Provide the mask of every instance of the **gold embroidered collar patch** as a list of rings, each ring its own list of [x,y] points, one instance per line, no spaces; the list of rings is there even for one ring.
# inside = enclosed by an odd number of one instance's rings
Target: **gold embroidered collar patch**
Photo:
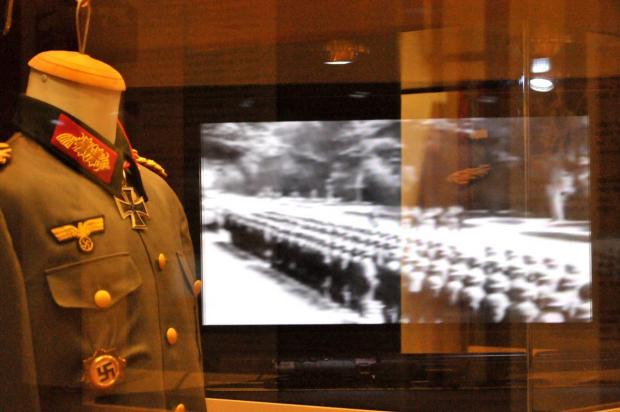
[[[105,152],[103,148],[94,142],[92,138],[87,136],[83,133],[79,137],[69,133],[65,133],[56,137],[59,143],[67,149],[72,150],[81,159],[86,163],[87,167],[91,169],[95,172],[110,170],[110,154]]]
[[[49,143],[98,179],[109,184],[112,180],[114,173],[114,167],[117,163],[118,153],[111,147],[67,116],[61,113],[58,118],[56,127]]]
[[[77,221],[51,229],[51,233],[59,243],[65,243],[77,239],[77,243],[79,250],[85,253],[90,253],[94,248],[94,243],[90,237],[91,234],[95,233],[104,232],[105,228],[104,220],[104,216],[99,216],[88,219],[84,221]]]

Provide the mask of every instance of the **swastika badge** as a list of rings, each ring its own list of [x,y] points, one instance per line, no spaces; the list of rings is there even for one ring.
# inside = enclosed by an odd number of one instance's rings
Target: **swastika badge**
[[[116,349],[104,350],[106,349],[97,349],[93,356],[84,360],[84,372],[83,381],[92,388],[100,390],[104,390],[112,388],[123,379],[126,365],[126,360],[118,355]]]

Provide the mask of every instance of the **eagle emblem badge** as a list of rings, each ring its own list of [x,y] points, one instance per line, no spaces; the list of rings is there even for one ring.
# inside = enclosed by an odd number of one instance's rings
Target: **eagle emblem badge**
[[[94,243],[90,236],[93,233],[103,232],[105,228],[104,221],[104,217],[100,216],[81,221],[74,222],[51,229],[51,233],[59,243],[69,242],[73,240],[77,240],[77,244],[80,251],[87,253],[91,253],[94,248]]]

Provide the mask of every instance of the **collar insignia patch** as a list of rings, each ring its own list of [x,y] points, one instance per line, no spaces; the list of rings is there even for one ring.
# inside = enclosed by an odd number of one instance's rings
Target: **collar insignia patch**
[[[97,349],[92,357],[88,358],[83,361],[84,365],[84,374],[82,380],[90,387],[94,389],[103,390],[111,389],[124,378],[124,373],[126,365],[126,360],[118,355],[116,349],[107,350],[103,349]]]
[[[114,197],[116,203],[120,214],[123,220],[130,216],[132,229],[139,230],[143,230],[147,229],[146,222],[143,218],[150,219],[150,216],[146,207],[143,197],[138,197],[135,192],[133,187],[122,187],[122,195],[123,199],[119,199],[118,197]]]
[[[94,243],[90,237],[91,234],[105,231],[104,230],[104,216],[91,218],[84,221],[73,222],[73,223],[61,226],[51,229],[51,233],[59,243],[69,242],[76,239],[79,250],[86,253],[90,253],[94,248]]]
[[[93,135],[84,129],[64,114],[60,114],[56,127],[51,139],[51,144],[73,160],[100,180],[109,184],[113,175],[113,168],[116,163],[117,153]]]

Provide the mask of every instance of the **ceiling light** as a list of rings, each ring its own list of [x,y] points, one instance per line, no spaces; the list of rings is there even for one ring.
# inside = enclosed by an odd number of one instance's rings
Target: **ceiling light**
[[[549,71],[550,71],[551,66],[550,65],[550,58],[546,57],[544,58],[536,58],[532,59],[532,65],[531,72],[534,73],[545,73]]]
[[[538,77],[537,77],[530,80],[530,88],[535,91],[543,92],[547,92],[552,90],[554,87],[554,85],[552,81],[544,78]]]

